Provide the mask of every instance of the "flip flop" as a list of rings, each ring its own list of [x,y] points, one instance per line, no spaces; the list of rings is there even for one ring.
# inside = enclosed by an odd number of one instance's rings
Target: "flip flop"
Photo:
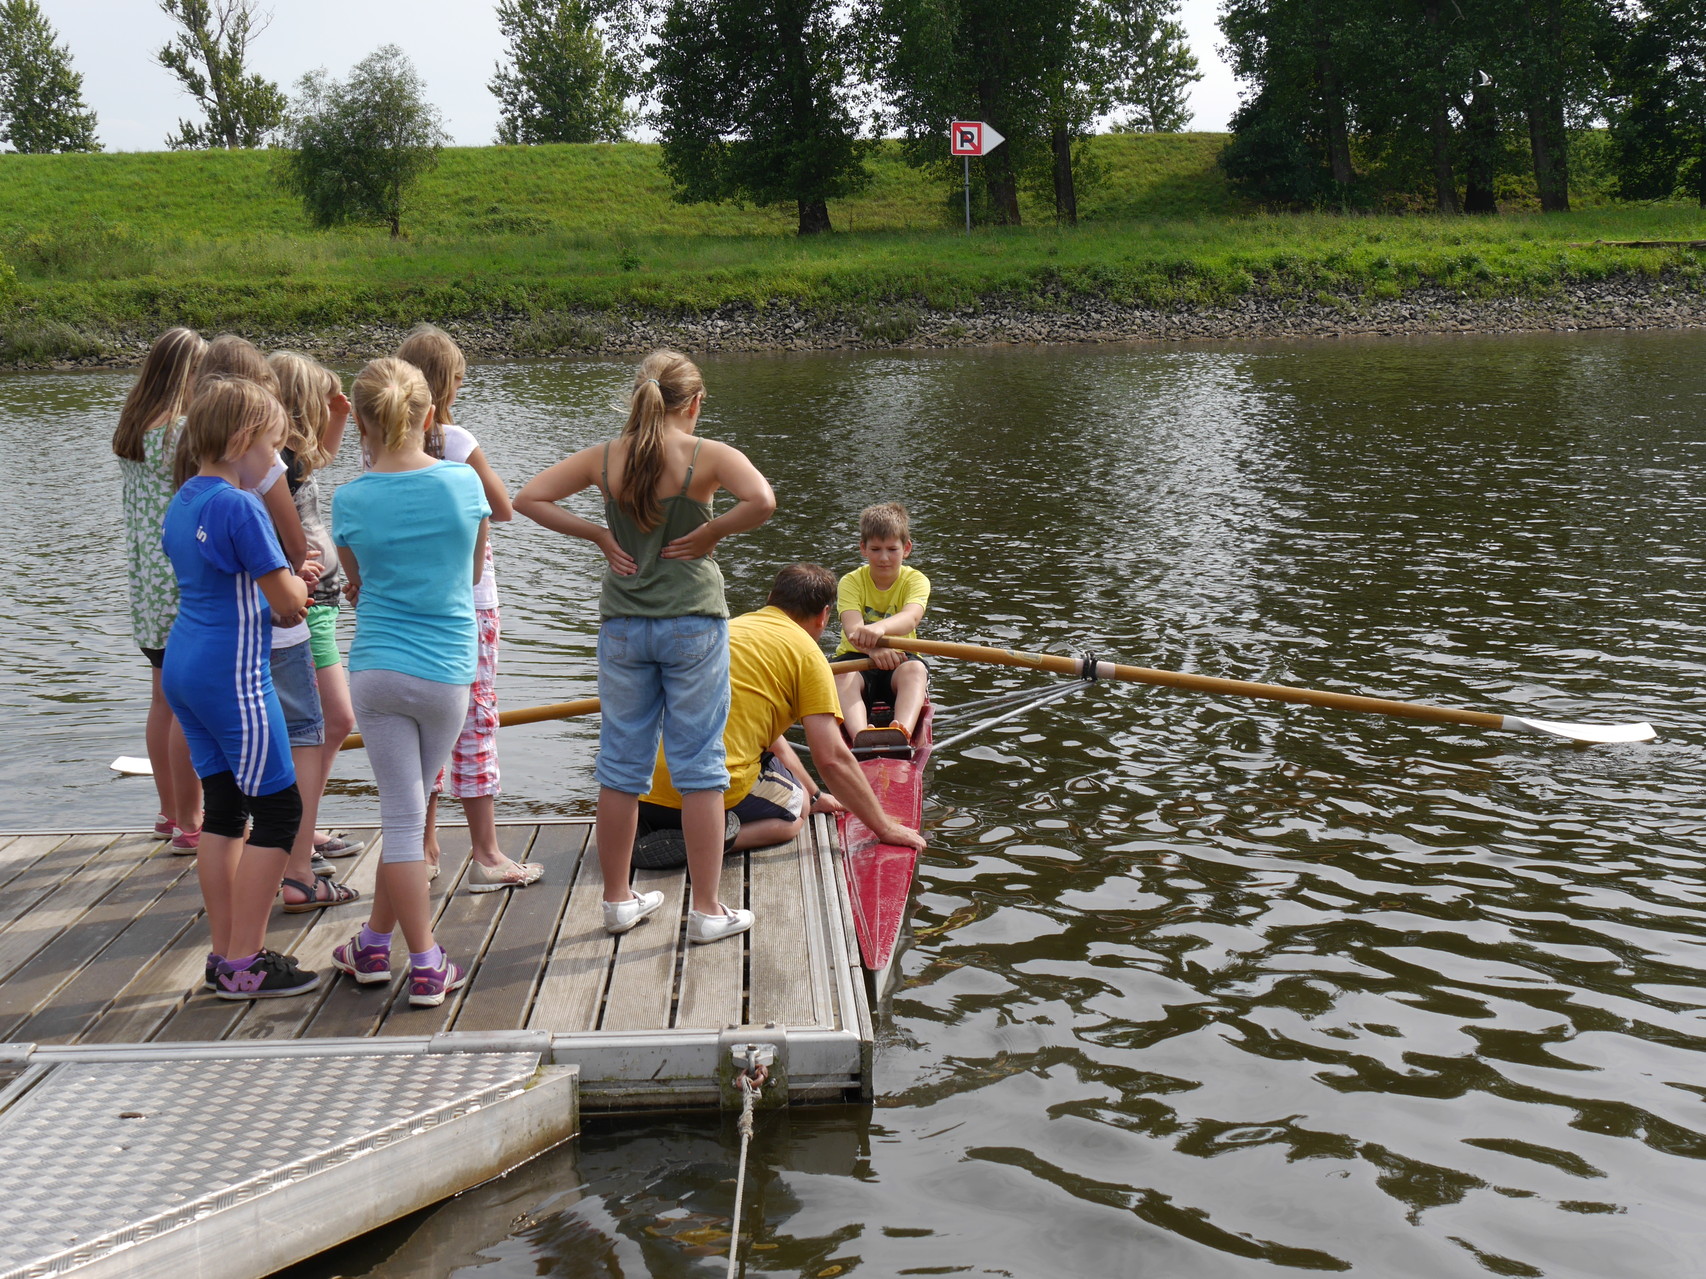
[[[284,913],[307,913],[330,906],[345,904],[357,900],[361,894],[358,890],[346,884],[315,876],[310,884],[287,877],[282,880],[281,895],[283,886],[292,887],[305,899],[295,903],[284,901],[282,907]],[[323,885],[329,896],[322,896],[320,890]]]

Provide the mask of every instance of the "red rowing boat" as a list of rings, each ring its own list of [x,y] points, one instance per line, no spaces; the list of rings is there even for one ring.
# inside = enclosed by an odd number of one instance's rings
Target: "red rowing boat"
[[[862,962],[879,992],[885,987],[909,903],[918,856],[915,849],[879,843],[867,825],[849,811],[838,815],[839,833],[845,857],[849,893]],[[913,735],[911,754],[899,757],[885,755],[861,759],[859,764],[885,812],[900,823],[917,830],[921,824],[924,775],[931,751],[933,707],[926,702]]]

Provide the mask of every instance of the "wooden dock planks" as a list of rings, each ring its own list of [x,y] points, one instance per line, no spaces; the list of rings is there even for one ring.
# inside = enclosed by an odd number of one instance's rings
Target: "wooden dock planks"
[[[470,982],[435,1009],[408,1007],[404,943],[395,941],[392,981],[362,987],[330,967],[331,949],[350,938],[367,918],[382,848],[378,831],[358,831],[369,847],[337,863],[338,876],[362,890],[360,901],[319,911],[272,915],[267,944],[322,972],[322,986],[310,995],[278,1000],[224,1001],[204,989],[203,971],[208,944],[193,857],[177,857],[153,834],[0,835],[0,874],[13,886],[0,921],[0,1041],[101,1044],[276,1041],[526,1030],[644,1036],[770,1024],[851,1030],[869,1037],[868,1012],[844,1005],[846,948],[832,946],[843,912],[821,822],[792,844],[727,859],[721,898],[753,909],[759,918],[751,934],[703,947],[686,943],[687,882],[684,871],[637,871],[635,888],[665,893],[663,909],[630,932],[614,938],[602,929],[602,882],[590,820],[506,824],[499,831],[506,855],[545,866],[543,879],[524,889],[471,894],[464,890],[469,848],[465,827],[442,828],[443,872],[434,887],[435,933],[454,959],[470,969]]]

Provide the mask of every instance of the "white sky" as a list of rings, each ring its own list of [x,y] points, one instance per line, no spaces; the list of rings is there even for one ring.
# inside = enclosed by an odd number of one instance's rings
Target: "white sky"
[[[497,103],[485,86],[503,52],[493,4],[464,0],[262,0],[274,12],[272,23],[251,48],[252,67],[290,91],[304,72],[323,65],[340,79],[356,61],[388,41],[403,48],[427,81],[428,91],[456,145],[484,145],[494,140]],[[84,98],[98,115],[98,137],[108,150],[161,150],[180,117],[194,118],[192,102],[151,55],[172,36],[172,25],[153,0],[38,0],[84,77]],[[1237,103],[1234,81],[1217,54],[1216,0],[1184,0],[1182,16],[1205,78],[1192,91],[1193,129],[1222,131]]]

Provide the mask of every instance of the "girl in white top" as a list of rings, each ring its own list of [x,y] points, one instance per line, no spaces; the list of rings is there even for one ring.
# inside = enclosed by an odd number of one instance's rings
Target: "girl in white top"
[[[428,808],[425,851],[436,877],[440,851],[436,831],[436,795],[441,788],[461,802],[469,830],[472,862],[467,878],[469,892],[482,893],[532,884],[544,873],[541,865],[515,862],[498,849],[494,802],[501,789],[496,737],[498,722],[495,683],[500,632],[499,602],[489,538],[474,600],[479,634],[477,672],[462,733],[454,746],[446,775],[442,773]],[[466,359],[457,344],[443,331],[425,323],[414,328],[397,350],[396,357],[420,369],[431,393],[435,412],[424,443],[430,456],[470,465],[481,479],[493,523],[510,521],[513,511],[508,490],[489,463],[475,436],[454,422],[454,405],[466,373]]]

